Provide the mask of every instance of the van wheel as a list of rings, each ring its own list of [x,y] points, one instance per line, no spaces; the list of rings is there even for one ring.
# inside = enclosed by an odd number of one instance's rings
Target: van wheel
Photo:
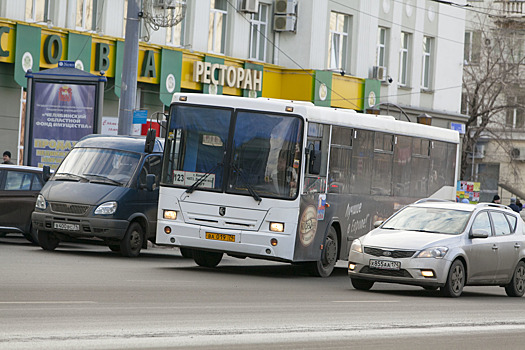
[[[185,258],[193,258],[193,250],[189,248],[184,248],[180,247],[180,249],[181,255]]]
[[[334,227],[332,225],[329,229],[327,236],[325,240],[323,249],[321,253],[321,259],[316,262],[310,263],[310,267],[311,271],[314,276],[323,277],[329,277],[332,273],[335,267],[337,261],[338,249],[338,241],[336,232]]]
[[[144,238],[144,233],[141,225],[136,222],[131,223],[126,232],[126,233],[120,243],[120,252],[122,256],[127,257],[137,257],[139,254],[143,244]]]
[[[39,244],[44,250],[51,251],[55,250],[55,248],[59,246],[60,241],[58,237],[52,232],[48,231],[42,231],[38,230],[38,240]]]
[[[222,258],[223,254],[224,253],[210,252],[198,250],[193,250],[192,254],[193,258],[197,265],[204,267],[207,267],[212,268],[217,266],[220,262]]]
[[[108,244],[109,249],[114,252],[120,252],[120,245],[116,244]]]

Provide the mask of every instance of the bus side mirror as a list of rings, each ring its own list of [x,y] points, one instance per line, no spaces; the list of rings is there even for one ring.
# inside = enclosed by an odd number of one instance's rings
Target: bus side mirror
[[[43,167],[43,171],[42,176],[44,182],[46,182],[50,179],[51,175],[50,167],[48,165],[44,165]]]
[[[321,152],[317,150],[310,150],[309,153],[309,174],[316,175],[320,174],[321,166]]]
[[[147,153],[152,153],[154,148],[156,137],[156,130],[154,129],[148,129],[147,135],[146,138],[144,152]]]
[[[155,174],[148,174],[146,177],[146,190],[151,192],[152,191],[154,190],[156,186],[155,183],[156,182],[156,178]]]

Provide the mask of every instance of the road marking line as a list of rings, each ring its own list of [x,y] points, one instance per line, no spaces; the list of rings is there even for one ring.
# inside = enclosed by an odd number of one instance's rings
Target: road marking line
[[[370,300],[360,301],[355,300],[351,300],[349,301],[331,301],[334,303],[396,303],[400,302],[396,300],[380,300],[374,301]]]
[[[0,301],[0,304],[93,304],[97,303],[93,301],[11,301],[13,302],[5,301]]]

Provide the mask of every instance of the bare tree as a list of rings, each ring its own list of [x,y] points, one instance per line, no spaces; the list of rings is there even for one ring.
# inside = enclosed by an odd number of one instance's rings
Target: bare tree
[[[461,178],[465,179],[466,173],[471,164],[476,145],[482,139],[490,139],[496,142],[509,154],[512,146],[512,133],[514,126],[523,127],[523,119],[516,121],[516,113],[521,116],[524,105],[522,99],[522,82],[525,77],[523,44],[525,36],[525,23],[516,22],[503,15],[501,9],[497,9],[495,16],[477,14],[474,21],[467,22],[471,27],[471,31],[467,31],[465,38],[465,61],[463,73],[463,110],[469,117],[466,123],[466,131],[463,136],[462,149]]]

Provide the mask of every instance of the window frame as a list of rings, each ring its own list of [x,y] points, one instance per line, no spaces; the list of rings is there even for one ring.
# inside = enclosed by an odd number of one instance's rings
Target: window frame
[[[327,68],[332,69],[339,69],[343,70],[346,69],[348,53],[351,21],[351,16],[340,12],[331,11],[329,21],[329,30],[328,51]],[[343,27],[342,32],[338,30],[341,18],[343,21]],[[333,16],[335,16],[334,28],[332,28],[332,21],[334,21]],[[335,48],[334,41],[337,37],[337,47]],[[334,56],[338,57],[334,60]]]
[[[219,54],[225,54],[226,42],[226,36],[227,32],[226,27],[228,18],[228,14],[227,7],[225,10],[217,8],[216,4],[218,0],[211,0],[210,5],[210,18],[208,32],[208,51],[212,53]],[[220,20],[222,20],[222,24],[220,30],[220,46],[217,51],[217,39],[218,25]]]
[[[254,60],[265,62],[267,58],[267,41],[268,33],[270,22],[269,16],[270,10],[270,4],[259,3],[258,13],[250,15],[250,34],[249,49],[248,58]],[[261,13],[263,13],[263,8],[266,8],[265,15],[266,19],[261,19]],[[253,53],[255,48],[255,54]],[[262,55],[261,52],[261,47],[262,49]],[[257,19],[255,18],[257,15]]]
[[[182,47],[185,45],[186,23],[186,16],[184,16],[180,22],[176,25],[171,27],[167,27],[165,33],[165,40],[167,45],[178,47]],[[167,10],[171,12],[173,17],[177,10],[184,6],[185,6],[187,12],[187,0],[175,0],[176,8]],[[178,34],[179,42],[175,42],[174,40],[177,36],[174,35],[174,32]]]
[[[386,67],[387,65],[387,56],[386,58],[387,50],[387,34],[388,28],[384,27],[378,27],[378,33],[376,49],[376,65]]]
[[[410,76],[408,68],[410,65],[410,59],[411,37],[411,33],[401,31],[400,41],[401,40],[399,52],[399,74],[398,85],[407,88]]]
[[[37,15],[39,0],[26,0],[25,5],[25,18],[26,20],[38,23],[44,23],[50,21],[50,0],[45,0],[43,2],[44,7],[43,10],[42,19],[37,19]]]
[[[429,36],[424,36],[423,39],[422,65],[421,85],[421,89],[426,90],[431,90],[432,80],[433,59],[434,43],[434,38]]]
[[[92,32],[97,32],[97,18],[98,0],[77,0],[77,13],[75,19],[75,26],[77,30]],[[90,18],[86,15],[88,3],[90,1],[92,6],[91,11],[91,18],[90,23],[88,28],[86,21]],[[81,2],[81,10],[80,12],[79,5]],[[80,20],[80,26],[79,23],[79,18]]]

